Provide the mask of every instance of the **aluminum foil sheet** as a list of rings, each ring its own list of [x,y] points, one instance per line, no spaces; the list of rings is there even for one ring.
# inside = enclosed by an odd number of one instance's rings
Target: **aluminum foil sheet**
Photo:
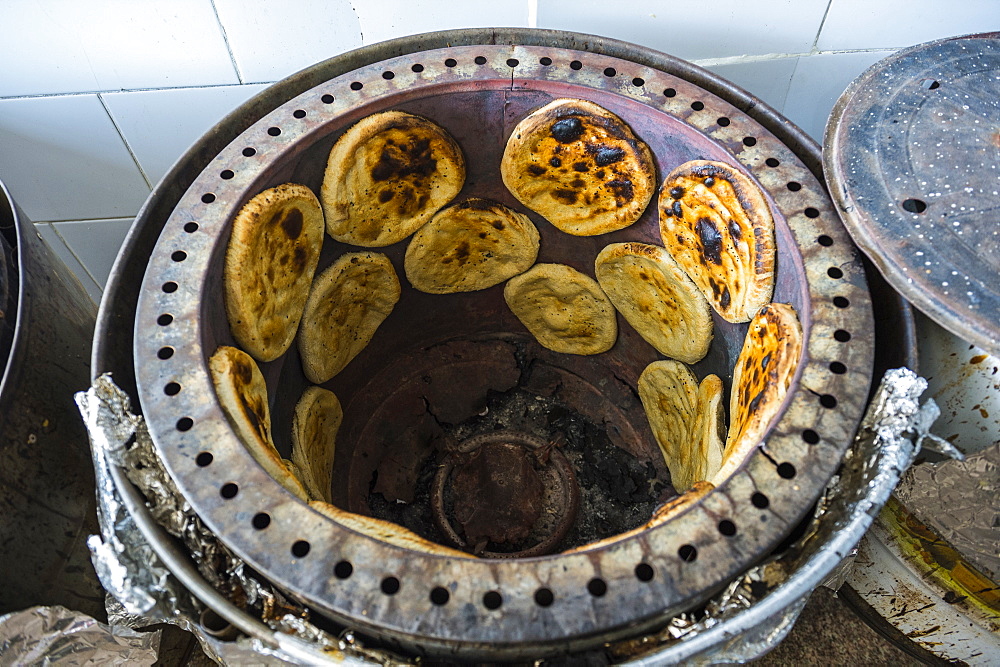
[[[38,665],[43,666],[74,665],[126,664],[140,667],[152,665],[157,660],[160,638],[159,631],[140,633],[125,627],[100,623],[90,616],[58,606],[38,606],[0,616],[0,665]]]

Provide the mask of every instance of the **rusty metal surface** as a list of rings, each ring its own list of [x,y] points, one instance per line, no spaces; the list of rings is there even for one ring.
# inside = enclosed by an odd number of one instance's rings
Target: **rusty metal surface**
[[[8,359],[5,355],[0,393],[0,603],[0,613],[40,605],[60,605],[104,619],[103,593],[90,562],[85,538],[97,529],[93,475],[86,432],[73,403],[73,391],[88,384],[88,356],[96,309],[79,282],[46,245],[0,183],[0,233],[10,241],[16,253],[17,286],[16,311],[7,314],[17,322]]]
[[[835,105],[826,133],[825,171],[830,188],[852,236],[898,291],[946,329],[996,355],[1000,355],[1000,233],[996,226],[1000,173],[996,170],[1000,148],[1000,32],[941,40],[906,49],[876,64],[852,83]]]
[[[633,631],[695,601],[776,544],[805,511],[835,467],[858,421],[866,395],[871,363],[871,319],[860,264],[813,172],[785,145],[739,109],[664,70],[693,71],[662,55],[663,69],[586,52],[566,53],[555,47],[506,47],[450,48],[420,55],[423,73],[407,73],[414,59],[387,60],[346,77],[332,78],[282,108],[276,108],[216,157],[172,209],[154,195],[127,243],[111,291],[122,292],[125,277],[145,267],[136,252],[164,227],[141,294],[127,293],[109,301],[95,355],[100,368],[121,363],[120,353],[107,350],[115,339],[111,324],[128,315],[130,300],[137,301],[136,367],[144,408],[167,465],[212,528],[267,575],[338,620],[405,645],[469,655],[498,651],[510,656],[569,650]],[[707,154],[747,168],[771,194],[779,214],[779,293],[799,306],[809,334],[808,354],[784,415],[766,444],[728,484],[673,523],[590,554],[495,563],[418,556],[354,534],[345,535],[281,491],[246,455],[211,400],[211,386],[205,384],[204,352],[228,337],[217,294],[219,258],[229,217],[256,189],[287,178],[317,179],[315,161],[349,122],[384,105],[416,105],[434,95],[494,96],[509,89],[506,98],[530,107],[530,98],[587,92],[637,125],[633,118],[659,117],[637,131],[663,143],[675,136],[700,143]],[[276,519],[264,536],[250,528],[250,519],[263,511]],[[379,592],[380,579],[391,574],[404,584],[392,598]],[[492,588],[504,592],[501,610],[485,609],[482,595]],[[331,577],[332,558],[354,563],[349,579]],[[447,587],[451,602],[436,606],[427,598],[431,586]],[[715,525],[724,517],[739,526],[735,536],[722,536]],[[589,594],[586,583],[598,577],[607,583],[607,595]],[[293,557],[290,545],[307,537],[311,547],[307,556]],[[715,352],[720,359],[732,359],[737,333]],[[655,578],[644,582],[634,574],[637,563],[652,566]],[[169,362],[152,359],[163,344],[179,350]],[[217,488],[237,482],[239,494],[223,501]],[[535,594],[543,589],[553,593],[552,605],[540,605]],[[197,455],[211,449],[212,465],[196,466]],[[176,380],[183,390],[168,398],[161,389]],[[168,258],[178,248],[188,253],[182,267]],[[697,559],[679,557],[681,547],[696,547]],[[270,379],[286,374],[279,363],[265,371]],[[235,174],[223,184],[218,175],[227,168]],[[187,418],[194,425],[179,432],[178,421]],[[485,66],[471,66],[476,56],[486,57]],[[517,120],[500,113],[499,125]],[[555,66],[541,65],[540,58],[551,58]],[[260,111],[260,98],[248,105]],[[306,112],[294,121],[292,110]]]

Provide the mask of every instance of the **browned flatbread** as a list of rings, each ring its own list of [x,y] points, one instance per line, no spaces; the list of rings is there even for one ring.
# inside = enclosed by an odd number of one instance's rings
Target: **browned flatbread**
[[[723,163],[704,161],[694,161],[680,165],[665,178],[659,199],[659,217],[661,236],[664,246],[688,274],[720,315],[729,322],[745,322],[750,320],[760,308],[770,302],[773,290],[776,255],[773,218],[765,197],[755,183],[738,169]]]
[[[617,323],[613,306],[596,281],[571,267],[560,264],[537,264],[526,272],[509,280],[505,286],[504,297],[511,310],[541,345],[556,352],[569,354],[590,355],[602,353],[610,349],[617,339]]]
[[[793,308],[789,304],[773,303],[761,309],[751,322],[742,349],[734,367],[730,406],[730,427],[723,458],[723,466],[711,481],[720,484],[731,475],[760,443],[771,423],[780,410],[799,363],[803,345],[801,325]]]
[[[598,253],[595,263],[595,275],[602,288],[616,308],[642,337],[663,355],[688,363],[695,363],[707,354],[713,335],[713,324],[710,308],[704,296],[663,247],[642,243],[632,242],[611,244]]]
[[[221,345],[209,359],[209,369],[220,405],[238,437],[257,462],[279,483],[302,500],[308,500],[308,494],[296,476],[282,460],[273,443],[266,385],[263,377],[254,359],[240,349]]]
[[[656,171],[652,154],[647,145],[636,137],[626,123],[612,113],[592,102],[575,99],[557,99],[531,113],[516,126],[508,141],[501,162],[501,176],[506,187],[521,203],[544,217],[564,233],[585,236],[603,234],[627,227],[636,222],[647,206],[656,188]]]
[[[420,291],[436,294],[474,291],[489,288],[525,271],[534,264],[539,248],[539,233],[528,217],[497,202],[478,198],[472,198],[441,210],[413,236],[406,250],[404,265],[406,275],[411,284]]]
[[[318,261],[324,234],[323,214],[319,202],[310,189],[302,185],[286,183],[259,193],[242,208],[234,220],[224,264],[224,297],[231,331],[238,345],[259,361],[271,361],[282,355],[293,342]]]
[[[639,377],[638,392],[655,438],[661,449],[675,489],[681,493],[690,488],[697,482],[711,479],[722,464],[721,405],[724,385],[716,375],[707,375],[700,384],[687,366],[674,360],[664,360],[651,363]]]
[[[477,558],[471,554],[440,545],[425,539],[406,528],[394,523],[346,511],[326,502],[318,501],[310,501],[310,507],[339,524],[357,532],[388,543],[408,549],[437,555],[467,558]]]
[[[328,232],[336,240],[364,247],[382,247],[404,239],[430,220],[433,214],[458,194],[465,181],[465,162],[460,147],[445,130],[428,119],[399,111],[386,111],[366,117],[350,128],[337,140],[330,153],[321,189],[321,196]]]
[[[313,499],[331,502],[332,473],[336,446],[336,437],[343,418],[342,408],[335,394],[325,389],[313,386],[306,389],[296,405],[293,417],[291,458],[299,471],[298,476]]]
[[[341,371],[369,342],[377,329],[390,313],[400,297],[401,288],[393,266],[386,256],[380,253],[368,251],[344,254],[316,278],[307,301],[298,338],[298,345],[305,375],[312,382],[318,384],[325,382]]]

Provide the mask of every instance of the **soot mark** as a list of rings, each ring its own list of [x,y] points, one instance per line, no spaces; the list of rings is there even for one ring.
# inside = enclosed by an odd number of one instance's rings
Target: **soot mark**
[[[620,148],[604,146],[600,146],[595,149],[588,147],[588,151],[595,152],[595,161],[598,166],[605,167],[620,161],[625,157],[625,151]]]
[[[429,138],[420,138],[403,145],[387,143],[371,173],[372,177],[375,181],[384,181],[393,178],[404,178],[412,175],[429,176],[435,172],[437,160],[433,158]]]
[[[391,190],[383,190],[379,195],[378,199],[383,204],[388,202],[393,198],[395,193]]]
[[[557,168],[561,166],[562,162],[560,158],[556,157],[552,157],[549,161],[549,164],[553,167]]]
[[[606,182],[607,187],[611,189],[620,205],[631,201],[634,197],[634,187],[632,181],[625,179],[616,179]]]
[[[534,176],[540,176],[546,172],[545,168],[535,164],[532,164],[527,167],[527,171]]]
[[[707,261],[717,265],[721,265],[721,253],[722,237],[714,222],[707,218],[699,218],[695,228],[701,242],[703,249],[703,255]]]
[[[575,162],[572,166],[575,171],[580,172],[587,172],[589,169],[589,165],[584,162]]]
[[[577,200],[577,194],[574,190],[566,189],[557,189],[552,193],[555,198],[567,204],[575,204]]]
[[[551,133],[554,138],[561,143],[569,143],[578,139],[583,133],[583,123],[577,118],[565,118],[554,123],[551,128]]]
[[[736,241],[740,240],[742,237],[742,232],[738,224],[733,220],[728,221],[728,229],[732,238]]]

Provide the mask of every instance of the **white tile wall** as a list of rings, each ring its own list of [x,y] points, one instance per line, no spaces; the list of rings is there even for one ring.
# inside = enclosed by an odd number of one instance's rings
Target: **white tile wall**
[[[61,236],[57,233],[51,223],[40,223],[35,225],[37,232],[54,252],[66,265],[71,270],[92,300],[95,304],[100,302],[102,291],[100,287],[65,243]]]
[[[263,84],[198,88],[167,89],[103,94],[103,99],[114,121],[150,183],[155,185],[186,150],[226,115],[267,86]]]
[[[793,57],[789,58],[767,59],[705,66],[708,70],[749,91],[775,109],[780,110],[784,107],[791,79],[800,58]]]
[[[79,261],[92,279],[101,289],[105,286],[117,252],[133,222],[133,217],[123,219],[76,221],[50,223],[53,229]]]
[[[267,82],[279,80],[310,65],[362,44],[361,23],[349,0],[265,0],[253,3],[251,12],[245,0],[213,0],[243,82]]]
[[[352,0],[352,4],[360,20],[364,44],[371,44],[398,37],[420,33],[459,28],[486,27],[528,27],[528,12],[529,2],[525,0],[498,1],[402,0]]]

